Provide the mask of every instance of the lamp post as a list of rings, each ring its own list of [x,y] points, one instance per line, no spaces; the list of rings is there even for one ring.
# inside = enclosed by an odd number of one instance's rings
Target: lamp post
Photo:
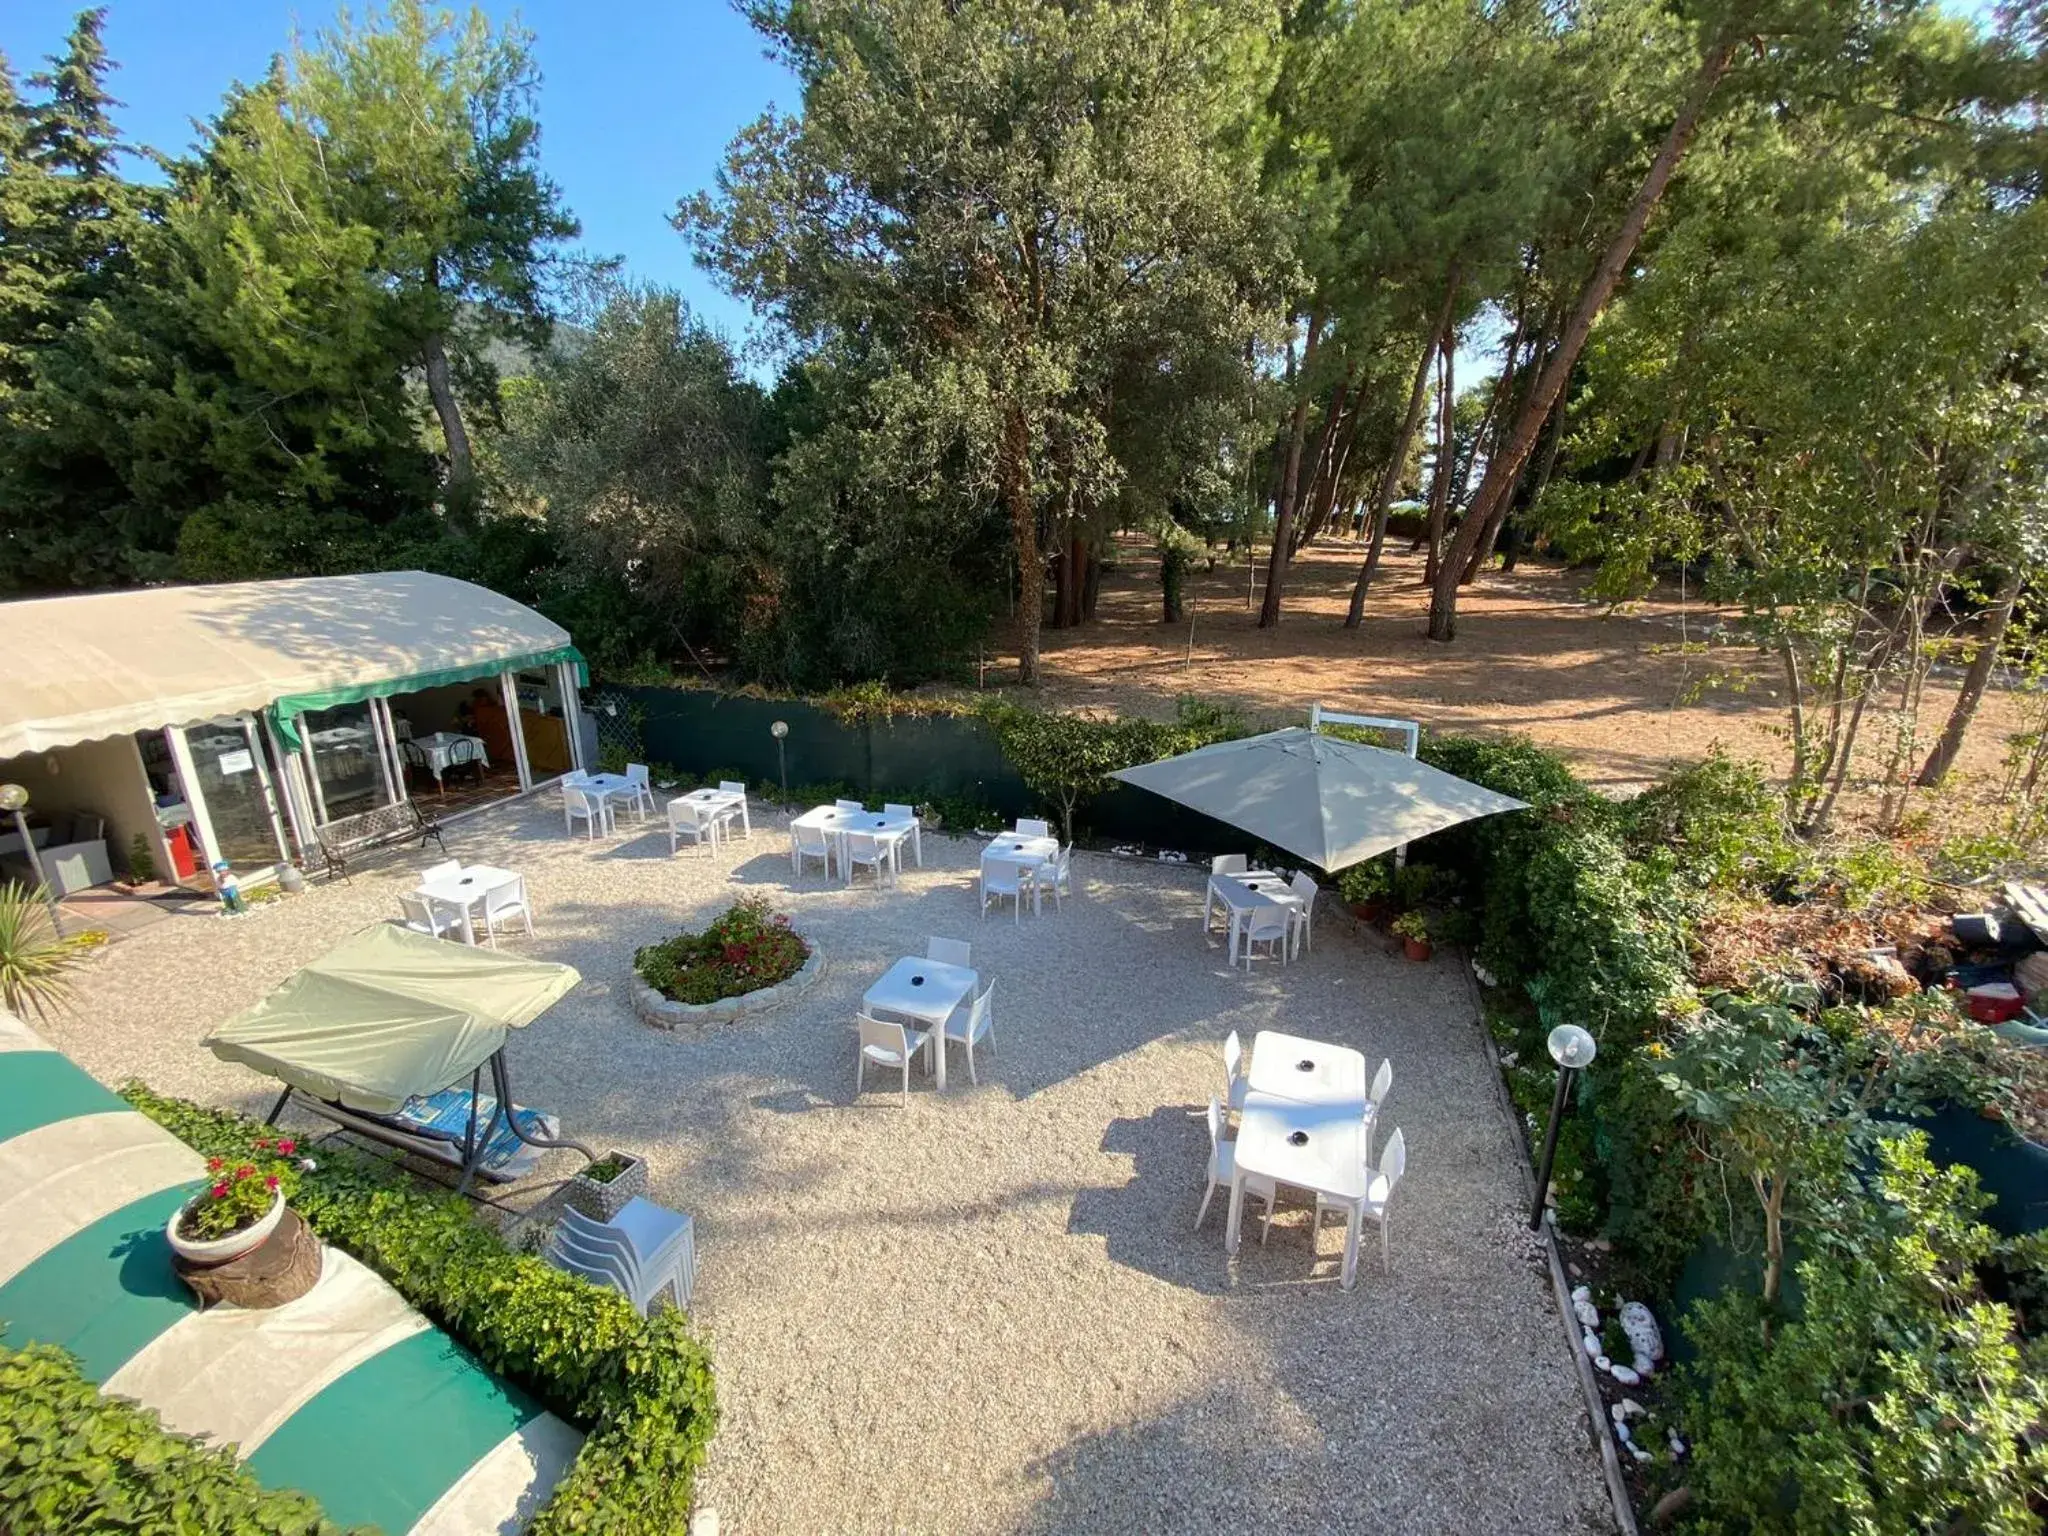
[[[773,722],[770,727],[771,736],[775,739],[778,753],[778,763],[782,787],[783,801],[786,807],[790,802],[786,762],[785,742],[789,729],[785,721],[778,719]]]
[[[1558,1083],[1537,1173],[1535,1194],[1529,1225],[1533,1231],[1541,1227],[1560,1124],[1567,1108],[1569,1088],[1575,1074],[1591,1064],[1598,1051],[1593,1035],[1577,1025],[1560,1025],[1549,1034],[1548,1051],[1559,1068]]]
[[[62,931],[57,899],[49,885],[24,814],[29,801],[29,793],[23,785],[9,783],[0,785],[0,809],[11,814],[33,871],[37,887],[50,907],[52,923],[58,934]]]

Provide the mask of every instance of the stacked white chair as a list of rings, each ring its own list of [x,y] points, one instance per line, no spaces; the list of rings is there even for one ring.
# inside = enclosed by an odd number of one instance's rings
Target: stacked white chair
[[[667,825],[672,855],[677,852],[682,841],[688,840],[692,845],[709,849],[716,841],[716,824],[701,813],[697,805],[686,800],[671,800],[667,807]]]
[[[1368,1158],[1362,1158],[1361,1169],[1366,1191],[1356,1202],[1318,1193],[1315,1216],[1316,1230],[1320,1230],[1325,1212],[1334,1212],[1353,1222],[1374,1221],[1379,1225],[1382,1239],[1383,1273],[1390,1272],[1390,1206],[1393,1193],[1405,1172],[1405,1137],[1399,1127],[1393,1132],[1376,1170]]]
[[[971,1084],[978,1084],[975,1056],[975,1045],[984,1038],[993,1049],[994,1026],[992,1000],[994,982],[992,977],[971,1000],[957,1007],[945,1022],[940,1048],[951,1043],[962,1043],[965,1047]]]
[[[916,865],[922,868],[921,839],[921,824],[916,815],[915,808],[906,804],[884,803],[884,814],[893,818],[907,818],[912,822],[909,837]]]
[[[627,782],[626,796],[633,806],[638,817],[644,819],[655,809],[655,802],[648,765],[629,763],[624,774]]]
[[[696,1265],[693,1218],[635,1196],[611,1222],[599,1222],[572,1208],[564,1210],[550,1249],[550,1258],[559,1268],[622,1291],[643,1316],[665,1288],[671,1290],[676,1304],[686,1311],[691,1303]]]
[[[879,1019],[866,1012],[857,1014],[858,1041],[856,1095],[863,1091],[865,1067],[870,1063],[889,1068],[900,1068],[902,1075],[902,1097],[906,1108],[908,1103],[910,1066],[913,1057],[930,1042],[930,1030],[913,1028],[900,1021]]]
[[[1321,890],[1314,878],[1304,871],[1297,871],[1290,880],[1289,889],[1299,900],[1299,905],[1291,913],[1291,941],[1297,954],[1312,948],[1311,935],[1314,904]]]
[[[1195,1226],[1199,1230],[1212,1200],[1219,1189],[1228,1190],[1235,1176],[1234,1156],[1235,1142],[1223,1138],[1223,1112],[1221,1102],[1212,1095],[1207,1114],[1207,1119],[1211,1150],[1207,1174],[1207,1185]],[[1246,1196],[1264,1201],[1265,1211],[1261,1240],[1263,1247],[1269,1234],[1277,1192],[1275,1181],[1262,1175],[1246,1174],[1243,1181]]]
[[[522,921],[525,931],[529,936],[534,932],[523,876],[508,885],[495,887],[486,892],[484,899],[484,916],[487,942],[495,949],[499,921],[517,917]]]
[[[736,819],[741,825],[743,838],[751,839],[750,811],[746,797],[746,787],[744,783],[735,781],[721,781],[719,787],[722,792],[740,795],[739,805],[727,808],[720,813],[721,819],[728,823]]]

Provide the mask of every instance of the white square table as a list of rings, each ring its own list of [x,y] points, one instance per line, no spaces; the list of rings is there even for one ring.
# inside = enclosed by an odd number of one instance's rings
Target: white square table
[[[605,773],[588,774],[576,787],[595,798],[606,807],[606,815],[610,817],[610,800],[616,797],[637,796],[636,785],[623,774]]]
[[[1021,834],[1012,830],[997,835],[982,851],[981,859],[984,866],[992,859],[1006,862],[1033,866],[1034,881],[1033,892],[1035,913],[1041,910],[1042,888],[1037,879],[1046,864],[1056,860],[1061,848],[1057,837]]]
[[[1363,1055],[1353,1050],[1264,1030],[1255,1037],[1245,1100],[1240,1112],[1226,1235],[1226,1252],[1234,1254],[1239,1250],[1244,1174],[1252,1173],[1349,1202],[1365,1195],[1362,1130],[1366,1093]],[[1348,1221],[1341,1285],[1348,1290],[1354,1284],[1361,1223]]]
[[[790,825],[823,831],[847,882],[851,884],[851,868],[846,856],[846,834],[855,831],[870,833],[888,847],[892,869],[900,868],[900,848],[918,825],[917,818],[866,811],[846,811],[834,806],[818,806],[794,819]]]
[[[701,821],[711,827],[714,840],[723,840],[729,812],[745,804],[745,792],[728,791],[707,787],[697,789],[673,798],[670,803],[688,803],[697,809]]]
[[[414,893],[431,902],[455,908],[461,912],[463,942],[474,945],[473,913],[491,891],[523,884],[523,877],[515,872],[487,865],[470,865],[455,874],[421,884]]]
[[[1240,932],[1251,912],[1260,907],[1300,908],[1300,898],[1293,895],[1285,879],[1272,871],[1255,870],[1240,874],[1211,874],[1205,897],[1204,928],[1206,935],[1209,913],[1214,905],[1221,904],[1226,912],[1229,925],[1228,950],[1229,964],[1236,965]]]
[[[908,1016],[931,1030],[931,1044],[936,1060],[934,1075],[937,1090],[944,1091],[946,1081],[943,1029],[947,1020],[961,1003],[974,995],[979,974],[972,968],[916,957],[906,957],[895,962],[865,993],[862,1001],[869,1012]]]

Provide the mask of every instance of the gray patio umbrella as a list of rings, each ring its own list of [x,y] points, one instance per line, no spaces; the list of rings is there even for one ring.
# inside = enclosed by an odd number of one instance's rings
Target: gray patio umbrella
[[[1332,871],[1475,818],[1526,808],[1526,803],[1483,788],[1400,753],[1295,727],[1212,745],[1182,755],[1118,771],[1111,776],[1181,803]]]

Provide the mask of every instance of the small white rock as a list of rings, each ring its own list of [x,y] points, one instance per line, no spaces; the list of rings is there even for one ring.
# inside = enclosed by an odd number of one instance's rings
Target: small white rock
[[[1596,1357],[1594,1363],[1598,1369],[1604,1373],[1611,1373],[1612,1363],[1607,1355],[1603,1353]]]
[[[1582,1345],[1588,1357],[1597,1359],[1601,1353],[1600,1345],[1596,1336],[1590,1332],[1582,1334]]]
[[[1623,1403],[1615,1403],[1609,1408],[1610,1416],[1617,1425],[1624,1424],[1629,1416]]]
[[[1656,1366],[1654,1361],[1643,1355],[1637,1354],[1632,1362],[1632,1368],[1640,1377],[1647,1379],[1655,1373]]]
[[[1585,1330],[1598,1331],[1601,1325],[1599,1310],[1588,1300],[1576,1300],[1573,1305],[1575,1315]]]
[[[1669,1437],[1669,1446],[1674,1457],[1683,1457],[1686,1453],[1687,1447],[1685,1441],[1674,1431]]]
[[[1638,1445],[1631,1444],[1629,1448],[1639,1463],[1646,1463],[1653,1459],[1649,1451]]]
[[[1625,1419],[1646,1416],[1648,1410],[1639,1402],[1632,1398],[1623,1398],[1615,1407],[1616,1411]]]
[[[1664,1357],[1665,1349],[1660,1330],[1650,1309],[1640,1302],[1630,1301],[1620,1307],[1619,1320],[1630,1341],[1637,1356],[1656,1362]]]
[[[1640,1374],[1629,1366],[1620,1364],[1615,1364],[1610,1367],[1610,1373],[1617,1382],[1631,1386],[1639,1384],[1642,1378]]]
[[[1574,1288],[1570,1293],[1571,1299],[1574,1304],[1589,1302],[1591,1297],[1590,1286],[1582,1284]]]

